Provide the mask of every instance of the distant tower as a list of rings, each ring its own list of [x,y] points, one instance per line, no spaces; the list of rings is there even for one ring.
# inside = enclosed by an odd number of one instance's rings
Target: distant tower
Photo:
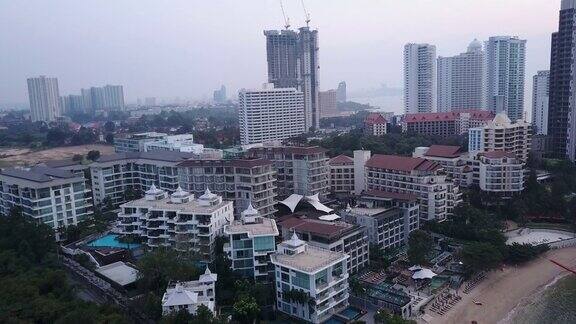
[[[318,32],[307,27],[303,27],[297,32],[288,29],[280,31],[273,30],[263,31],[266,38],[267,57],[268,69],[268,79],[269,83],[273,83],[276,88],[296,88],[304,93],[304,101],[306,130],[315,129],[319,129],[320,112],[318,95],[319,89]]]
[[[438,57],[438,90],[438,101],[437,108],[439,112],[444,112],[461,109],[485,109],[485,75],[484,60],[485,56],[482,47],[482,43],[475,39],[468,47],[467,52],[451,57]]]
[[[489,38],[485,45],[487,68],[487,85],[486,105],[488,109],[496,113],[505,112],[513,122],[524,118],[525,55],[526,45],[526,40],[522,40],[517,37],[507,36],[498,36]]]
[[[50,122],[61,116],[60,98],[57,78],[54,78],[43,76],[32,78],[27,78],[29,100],[31,113],[31,118],[33,122],[41,121]]]
[[[533,87],[532,110],[532,125],[534,130],[534,134],[541,135],[547,135],[548,133],[549,100],[549,85],[550,71],[538,71],[536,75],[533,76]]]
[[[340,102],[346,102],[347,100],[347,86],[345,81],[343,81],[339,83],[337,90],[337,101]]]
[[[436,70],[436,46],[427,44],[418,44],[410,43],[405,45],[404,50],[404,101],[405,113],[424,113],[436,111],[437,81]]]

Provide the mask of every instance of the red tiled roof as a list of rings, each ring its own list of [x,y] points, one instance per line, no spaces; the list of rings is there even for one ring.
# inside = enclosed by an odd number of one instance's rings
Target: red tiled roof
[[[365,124],[373,125],[376,124],[386,124],[387,122],[387,120],[379,113],[370,113],[366,118],[364,122],[365,122]]]
[[[429,121],[454,121],[460,117],[460,113],[470,113],[470,120],[491,120],[494,118],[494,114],[492,112],[483,110],[475,109],[465,109],[461,110],[455,110],[451,112],[424,113],[406,114],[404,118],[404,122],[411,123]]]
[[[269,152],[267,151],[276,152],[296,154],[303,154],[301,155],[311,154],[324,153],[328,151],[327,149],[317,146],[302,147],[290,146],[283,146],[279,147],[261,147],[251,148],[248,152]]]
[[[441,167],[439,165],[437,162],[430,161],[420,158],[406,157],[402,156],[390,155],[375,155],[367,161],[366,166],[376,168],[394,170],[408,172],[415,170],[424,171],[433,171]]]
[[[517,156],[513,153],[512,153],[504,151],[490,151],[488,152],[480,153],[477,155],[482,156],[489,158],[503,158],[505,157],[510,158],[514,158]]]
[[[345,155],[341,155],[334,157],[329,160],[329,164],[332,165],[340,165],[353,164],[354,160],[350,157]]]
[[[425,155],[426,156],[435,157],[452,158],[459,157],[461,152],[461,148],[458,146],[436,145],[431,145]]]
[[[386,191],[376,190],[368,190],[368,191],[364,193],[369,196],[372,196],[381,198],[385,198],[401,200],[408,201],[415,201],[417,200],[417,196],[413,194],[407,193],[399,193]]]
[[[333,223],[322,221],[291,216],[292,217],[287,217],[277,223],[281,228],[291,230],[295,230],[299,232],[304,232],[327,237],[332,237],[340,235],[349,230],[354,226],[347,225],[342,223]]]

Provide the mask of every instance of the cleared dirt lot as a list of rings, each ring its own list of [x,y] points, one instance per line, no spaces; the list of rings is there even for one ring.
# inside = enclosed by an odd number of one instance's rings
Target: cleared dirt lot
[[[29,166],[32,165],[50,160],[56,160],[72,158],[76,154],[86,155],[90,150],[98,150],[102,155],[111,154],[114,152],[114,147],[109,145],[94,144],[92,145],[83,145],[77,146],[61,147],[37,151],[31,151],[30,149],[12,148],[0,148],[0,167],[5,167],[17,165]]]

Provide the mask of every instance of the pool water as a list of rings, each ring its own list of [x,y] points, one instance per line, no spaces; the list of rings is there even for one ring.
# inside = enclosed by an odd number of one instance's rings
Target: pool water
[[[123,243],[118,240],[118,235],[109,234],[92,241],[87,244],[87,246],[94,247],[105,247],[114,248],[129,249],[133,249],[137,248],[141,245],[137,243]]]
[[[351,320],[353,320],[357,318],[361,313],[361,311],[354,307],[350,306],[337,314],[344,318]]]
[[[344,324],[347,322],[335,317],[331,317],[326,321],[322,324]]]

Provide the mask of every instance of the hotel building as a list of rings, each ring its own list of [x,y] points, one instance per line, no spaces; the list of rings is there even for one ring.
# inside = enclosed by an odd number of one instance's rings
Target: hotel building
[[[271,256],[271,260],[275,267],[275,281],[277,297],[277,310],[300,320],[313,323],[322,323],[334,314],[343,310],[348,304],[348,283],[347,254],[336,252],[312,246],[299,239],[297,235],[293,233],[292,238],[277,245],[278,252]],[[293,291],[301,291],[309,296],[309,301],[302,303],[289,297]]]
[[[93,205],[90,191],[87,187],[83,176],[76,175],[69,171],[40,166],[29,168],[12,168],[0,170],[0,214],[8,216],[12,208],[21,208],[23,215],[35,220],[36,222],[45,224],[54,229],[71,225],[75,225],[93,215]]]
[[[354,177],[354,159],[345,155],[340,155],[329,160],[330,172],[330,189],[332,193],[343,194],[349,194],[354,193],[354,186],[355,182]]]
[[[276,252],[276,238],[280,235],[274,219],[261,217],[258,211],[249,205],[248,209],[242,212],[240,220],[234,220],[230,224],[225,226],[224,232],[229,238],[229,243],[225,245],[224,249],[232,262],[232,269],[245,277],[250,277],[257,281],[265,281],[273,277],[274,268],[270,261],[270,255]]]
[[[225,201],[219,196],[212,193],[207,189],[205,193],[197,199],[191,194],[179,188],[171,195],[153,185],[146,192],[144,198],[120,205],[121,211],[118,215],[117,230],[123,235],[134,235],[141,238],[144,244],[150,249],[162,247],[169,247],[181,251],[193,251],[200,254],[203,261],[210,262],[214,259],[215,237],[222,235],[224,226],[233,220],[233,202]]]
[[[196,314],[199,305],[205,305],[212,313],[216,312],[215,302],[216,294],[215,284],[217,280],[217,274],[213,274],[207,266],[204,274],[200,275],[199,280],[184,282],[177,282],[174,284],[168,286],[162,298],[162,313],[164,316],[184,310],[191,314]]]
[[[375,136],[381,136],[387,134],[387,120],[379,113],[370,113],[366,118],[364,122],[364,133],[368,135]]]
[[[457,110],[450,112],[428,113],[406,114],[403,118],[401,123],[403,132],[431,135],[448,136],[462,135],[468,132],[469,128],[482,126],[485,125],[494,118],[494,114],[488,111],[476,110]]]

